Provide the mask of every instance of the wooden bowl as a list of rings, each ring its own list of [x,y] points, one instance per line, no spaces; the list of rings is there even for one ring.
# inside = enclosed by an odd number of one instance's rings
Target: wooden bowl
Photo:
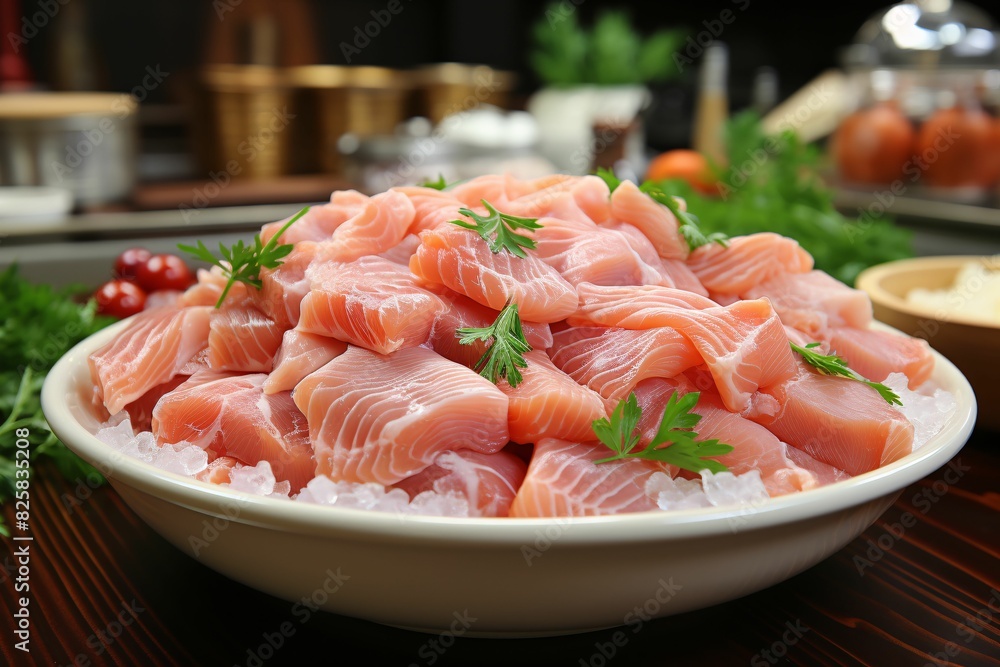
[[[914,288],[941,289],[952,286],[961,267],[971,261],[981,261],[992,270],[1000,270],[1000,257],[946,256],[900,260],[872,267],[858,276],[857,287],[867,292],[872,300],[876,319],[911,335],[922,338],[956,365],[968,379],[975,392],[980,406],[977,426],[1000,430],[1000,324],[994,325],[955,312],[919,306],[906,301],[907,294]]]

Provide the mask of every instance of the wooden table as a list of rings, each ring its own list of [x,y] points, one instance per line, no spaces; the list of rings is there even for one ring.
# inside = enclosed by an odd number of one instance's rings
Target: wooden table
[[[907,489],[889,511],[861,537],[824,562],[778,586],[714,608],[650,622],[634,634],[629,627],[623,646],[614,645],[615,630],[556,638],[507,640],[435,637],[330,614],[292,615],[292,605],[231,581],[177,551],[145,525],[109,487],[102,487],[69,513],[60,496],[74,493],[72,486],[44,468],[32,485],[30,587],[31,653],[14,650],[15,572],[0,568],[0,592],[6,612],[0,619],[0,663],[51,665],[199,665],[242,666],[333,664],[402,665],[753,665],[866,665],[899,667],[929,665],[1000,665],[1000,449],[997,434],[978,432],[953,462],[963,474],[954,485],[945,481],[945,468]],[[14,549],[22,543],[0,541],[0,564],[16,571]],[[893,536],[893,524],[904,526],[902,535]]]

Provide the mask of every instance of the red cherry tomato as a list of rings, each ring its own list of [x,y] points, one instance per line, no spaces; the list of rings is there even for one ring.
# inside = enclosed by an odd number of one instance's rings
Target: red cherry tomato
[[[945,188],[988,185],[992,174],[991,158],[992,120],[986,113],[978,109],[956,107],[937,111],[921,125],[917,144],[918,155],[923,159],[926,170],[922,180],[928,185]]]
[[[916,132],[912,124],[902,112],[892,104],[885,103],[851,114],[841,123],[831,140],[831,149],[843,179],[850,183],[884,185],[903,177],[906,164],[913,156]]]
[[[108,282],[101,286],[95,293],[98,313],[120,318],[128,317],[143,310],[146,300],[146,293],[138,286],[128,281],[117,279]]]
[[[193,274],[185,262],[178,256],[167,254],[159,254],[151,257],[137,269],[137,283],[147,291],[172,290],[184,290],[195,282]]]
[[[138,268],[149,260],[152,254],[149,250],[139,247],[127,249],[119,255],[114,264],[115,277],[135,282]]]

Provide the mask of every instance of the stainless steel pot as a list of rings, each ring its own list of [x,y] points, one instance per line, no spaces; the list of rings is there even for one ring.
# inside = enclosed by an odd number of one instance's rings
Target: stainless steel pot
[[[88,205],[108,203],[126,198],[134,186],[137,143],[136,102],[130,95],[83,93],[20,93],[0,95],[0,185],[45,186],[64,188],[72,192],[77,204]]]

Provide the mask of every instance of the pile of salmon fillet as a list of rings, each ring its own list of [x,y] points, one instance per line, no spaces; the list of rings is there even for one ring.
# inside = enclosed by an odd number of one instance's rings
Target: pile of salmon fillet
[[[872,470],[912,452],[915,429],[905,416],[862,382],[819,374],[789,348],[815,341],[846,359],[851,368],[874,382],[902,372],[913,389],[928,381],[935,362],[925,341],[869,328],[873,313],[867,296],[812,268],[814,260],[794,240],[764,232],[689,249],[670,210],[625,181],[612,192],[601,178],[557,175],[529,182],[499,175],[481,177],[444,190],[404,186],[370,197],[354,191],[336,191],[327,205],[313,207],[279,238],[295,247],[280,267],[261,270],[261,289],[237,282],[219,310],[214,307],[227,281],[219,269],[199,271],[198,282],[170,304],[143,311],[89,359],[97,404],[111,416],[126,410],[136,431],[151,431],[160,446],[188,442],[206,450],[210,463],[197,477],[226,484],[234,467],[267,463],[294,496],[316,477],[402,489],[412,497],[429,489],[464,494],[474,516],[577,516],[643,511],[658,508],[646,484],[654,473],[698,479],[663,462],[632,458],[594,465],[612,453],[595,436],[591,426],[634,391],[643,413],[639,428],[649,443],[670,395],[699,391],[697,433],[734,446],[720,461],[736,476],[756,469],[769,496],[798,492]],[[488,344],[460,345],[456,329],[490,326],[506,303],[516,302],[529,345],[522,382],[513,388],[502,378],[495,384],[473,370]],[[538,244],[522,259],[503,251],[495,255],[477,233],[450,223],[464,206],[484,214],[483,199],[507,215],[535,218],[542,228],[522,232]],[[265,224],[260,236],[266,243],[284,223]]]

